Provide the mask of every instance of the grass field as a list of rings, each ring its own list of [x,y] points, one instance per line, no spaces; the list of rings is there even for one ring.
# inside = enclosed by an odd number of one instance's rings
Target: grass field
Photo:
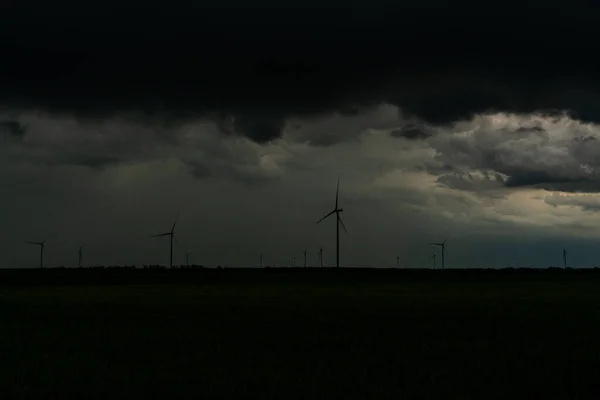
[[[513,396],[536,398],[597,398],[600,393],[600,273],[585,272],[500,275],[447,271],[443,274],[341,271],[268,273],[228,271],[216,279],[216,272],[182,275],[169,271],[133,275],[112,271],[13,271],[0,274],[0,376],[3,399],[64,398],[71,395],[81,399],[152,398],[223,398],[227,397],[328,399],[355,398],[413,399],[432,398],[486,399]]]

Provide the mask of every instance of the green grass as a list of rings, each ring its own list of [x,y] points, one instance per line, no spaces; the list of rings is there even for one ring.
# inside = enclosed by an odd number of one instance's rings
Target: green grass
[[[487,399],[511,396],[543,398],[583,398],[600,388],[595,382],[600,371],[600,283],[574,281],[570,282],[436,283],[256,284],[117,286],[3,287],[0,293],[0,386],[5,398],[62,398],[72,395],[82,399],[145,398],[251,397],[256,398],[387,398],[391,399],[436,398]]]

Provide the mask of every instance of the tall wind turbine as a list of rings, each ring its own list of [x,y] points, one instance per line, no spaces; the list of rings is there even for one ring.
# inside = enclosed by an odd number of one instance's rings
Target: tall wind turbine
[[[398,270],[399,268],[399,256],[396,257],[397,261],[397,262],[396,266]]]
[[[34,245],[39,245],[40,247],[40,268],[43,268],[43,262],[44,246],[47,239],[46,237],[44,240],[40,242],[26,241],[25,243],[31,244]]]
[[[174,235],[174,229],[176,225],[178,218],[179,213],[177,213],[175,220],[170,231],[165,233],[155,235],[151,236],[151,238],[167,236],[170,236],[170,262],[169,267],[172,268],[173,254],[173,239],[177,240]]]
[[[308,267],[307,266],[307,249],[305,248],[304,252],[303,250],[304,260],[304,268]]]
[[[436,253],[435,253],[429,258],[433,260],[433,268],[435,271],[436,267]]]
[[[441,255],[442,265],[442,269],[444,269],[445,265],[445,257],[444,257],[446,252],[445,245],[448,239],[447,237],[447,239],[440,243],[428,243],[431,245],[441,246]]]
[[[324,251],[322,247],[319,250],[319,254],[320,266],[322,269],[323,265],[323,251]]]
[[[263,253],[261,253],[260,256],[260,267],[262,270],[263,266]]]
[[[78,267],[81,268],[82,264],[82,246],[79,246],[78,255]]]
[[[189,256],[193,254],[194,253],[188,252],[186,252],[186,266],[187,266],[191,265],[189,263]]]
[[[338,175],[337,185],[335,205],[333,210],[318,221],[317,224],[334,214],[336,214],[336,265],[339,269],[340,263],[340,246],[339,229],[340,223],[347,235],[346,228],[340,216],[340,213],[343,212],[343,208],[339,208],[339,177]]]
[[[567,253],[566,249],[563,249],[563,261],[564,267],[566,270],[567,266]]]
[[[296,265],[296,256],[292,256],[293,262],[293,267],[297,266]]]

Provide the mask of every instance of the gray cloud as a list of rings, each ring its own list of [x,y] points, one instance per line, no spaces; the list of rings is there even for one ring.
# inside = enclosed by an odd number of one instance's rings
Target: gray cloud
[[[544,200],[546,203],[556,207],[561,206],[569,206],[578,207],[586,211],[591,211],[596,212],[600,211],[600,199],[597,195],[593,195],[589,194],[576,196],[560,194],[558,193],[552,193],[552,194],[545,196]]]
[[[500,174],[505,177],[504,182],[505,187],[535,187],[550,190],[560,190],[572,192],[600,191],[600,156],[599,158],[600,145],[597,139],[600,134],[600,130],[594,125],[584,124],[565,116],[547,118],[500,114],[496,116],[480,117],[471,123],[457,124],[452,129],[454,133],[432,138],[429,142],[438,152],[436,158],[443,164],[464,172],[479,171],[484,174],[493,173]],[[544,123],[544,127],[534,125]]]
[[[219,162],[213,159],[203,160],[192,160],[186,161],[186,165],[193,176],[200,179],[215,178],[223,178],[230,179],[236,182],[250,185],[262,183],[278,177],[277,175],[270,174],[255,163],[241,164],[243,165],[228,164],[226,160]]]
[[[442,184],[450,188],[467,191],[487,191],[500,188],[506,184],[504,177],[496,172],[485,171],[481,173],[465,172],[452,172],[454,173],[440,175],[437,179],[437,183]]]
[[[109,166],[113,166],[125,161],[116,157],[97,155],[89,155],[73,153],[69,154],[65,153],[53,158],[49,157],[41,161],[42,165],[51,166],[59,166],[64,165],[81,166],[96,169],[101,169]]]

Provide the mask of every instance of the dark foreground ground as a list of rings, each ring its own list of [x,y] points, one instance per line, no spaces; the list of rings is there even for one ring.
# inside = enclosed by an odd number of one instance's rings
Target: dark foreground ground
[[[76,270],[0,271],[0,387],[2,399],[232,398],[323,399],[406,399],[595,398],[600,396],[600,271],[497,272],[423,271],[296,271],[94,271]]]

